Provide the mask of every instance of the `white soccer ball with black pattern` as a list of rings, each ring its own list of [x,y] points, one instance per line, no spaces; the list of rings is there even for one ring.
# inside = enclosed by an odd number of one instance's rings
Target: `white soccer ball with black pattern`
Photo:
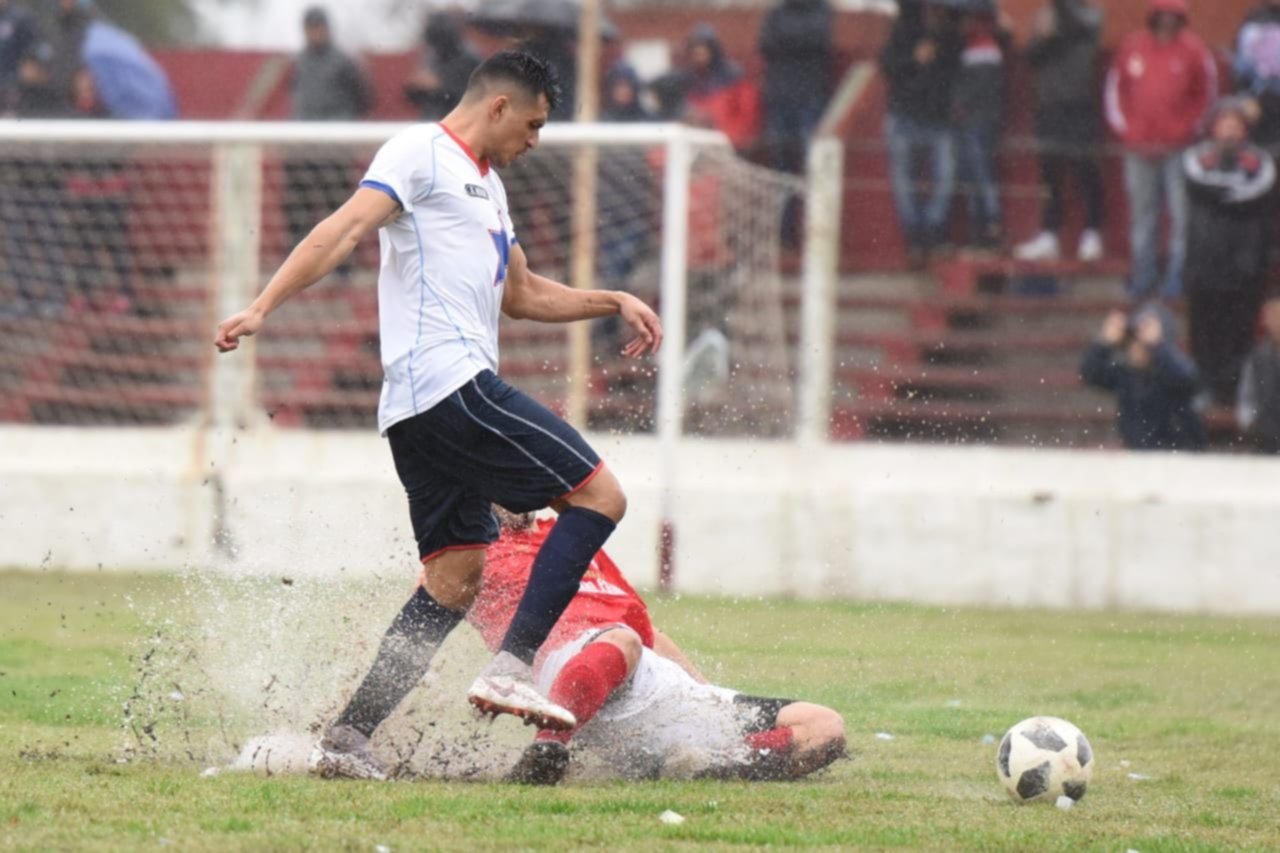
[[[1092,748],[1084,733],[1067,720],[1051,717],[1034,717],[1022,721],[1010,728],[999,745],[997,756],[997,770],[999,778],[1011,797],[1018,803],[1040,801],[1055,802],[1064,796],[1075,802],[1084,797],[1093,772],[1094,760]]]

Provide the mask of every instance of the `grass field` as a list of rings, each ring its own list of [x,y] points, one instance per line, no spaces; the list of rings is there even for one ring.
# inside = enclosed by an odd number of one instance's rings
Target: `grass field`
[[[22,849],[174,847],[180,849],[449,849],[778,845],[887,848],[1159,851],[1280,848],[1280,620],[935,609],[894,606],[688,599],[654,602],[656,622],[685,644],[718,681],[755,692],[800,697],[835,707],[846,719],[853,758],[802,784],[747,784],[710,782],[592,783],[541,791],[454,782],[340,783],[228,774],[203,779],[199,772],[215,759],[199,739],[179,745],[172,713],[158,729],[167,750],[137,751],[121,764],[122,748],[139,737],[122,726],[122,706],[139,695],[137,680],[148,637],[178,631],[205,598],[176,577],[0,573],[0,847]],[[1067,717],[1089,733],[1099,760],[1090,793],[1074,810],[1011,805],[996,782],[992,742],[1011,723],[1039,712]],[[232,613],[235,629],[203,640],[221,645],[254,638],[263,622]],[[664,825],[657,817],[668,808],[687,818],[681,826]],[[203,710],[190,728],[215,725]],[[383,599],[392,601],[405,590],[393,583]]]

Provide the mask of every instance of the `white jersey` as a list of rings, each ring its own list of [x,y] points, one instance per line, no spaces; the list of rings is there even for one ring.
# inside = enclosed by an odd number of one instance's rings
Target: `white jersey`
[[[516,242],[502,180],[442,124],[434,123],[413,126],[385,142],[374,158],[360,186],[383,191],[399,203],[404,213],[380,231],[381,264],[378,284],[381,349],[384,378],[378,411],[379,430],[384,434],[395,423],[430,409],[481,371],[498,367],[498,324],[511,246]]]

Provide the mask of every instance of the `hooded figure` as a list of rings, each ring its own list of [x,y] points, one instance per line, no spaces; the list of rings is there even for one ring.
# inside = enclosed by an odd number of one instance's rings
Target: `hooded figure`
[[[405,98],[420,109],[423,121],[434,121],[444,117],[460,100],[472,73],[480,61],[465,40],[460,24],[448,14],[435,14],[430,17],[423,31],[423,52],[421,65],[404,85]]]
[[[1186,251],[1187,198],[1180,151],[1194,140],[1218,93],[1217,67],[1213,54],[1189,27],[1187,0],[1150,0],[1147,26],[1125,38],[1114,55],[1106,84],[1106,113],[1109,124],[1126,149],[1124,164],[1130,215],[1130,252],[1133,260],[1129,295],[1135,299],[1145,299],[1156,291],[1165,299],[1180,298]],[[1158,240],[1161,212],[1167,207],[1169,222],[1168,262],[1161,281]]]
[[[686,99],[694,118],[726,134],[737,149],[744,149],[756,140],[759,124],[759,99],[757,90],[746,79],[740,67],[726,56],[716,31],[709,24],[700,24],[686,41],[684,76]]]
[[[605,76],[603,89],[601,93],[601,120],[611,122],[651,121],[652,117],[641,101],[642,86],[638,76],[633,68],[624,62],[619,62],[610,68]]]

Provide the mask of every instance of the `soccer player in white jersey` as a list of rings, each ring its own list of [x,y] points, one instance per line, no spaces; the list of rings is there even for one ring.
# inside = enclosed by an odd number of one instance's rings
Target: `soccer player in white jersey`
[[[573,714],[543,697],[533,685],[530,664],[579,585],[579,580],[626,510],[620,483],[574,428],[497,377],[499,314],[545,322],[568,322],[617,315],[636,334],[623,353],[633,358],[658,351],[662,323],[648,306],[624,292],[576,290],[531,272],[515,232],[502,182],[496,171],[533,148],[560,91],[549,65],[525,52],[500,52],[478,66],[459,105],[440,122],[412,126],[383,144],[355,194],[296,247],[251,306],[220,323],[214,342],[221,353],[235,350],[240,338],[260,332],[269,313],[340,265],[369,231],[380,231],[379,317],[384,381],[378,417],[407,496],[425,579],[387,630],[371,669],[320,745],[330,775],[378,777],[382,773],[368,748],[368,738],[426,672],[436,647],[461,620],[479,588],[486,547],[499,535],[490,502],[520,513],[556,504],[561,518],[534,561],[528,586],[498,652],[470,688],[468,700],[483,712],[515,714],[543,728],[566,730],[575,726]]]

